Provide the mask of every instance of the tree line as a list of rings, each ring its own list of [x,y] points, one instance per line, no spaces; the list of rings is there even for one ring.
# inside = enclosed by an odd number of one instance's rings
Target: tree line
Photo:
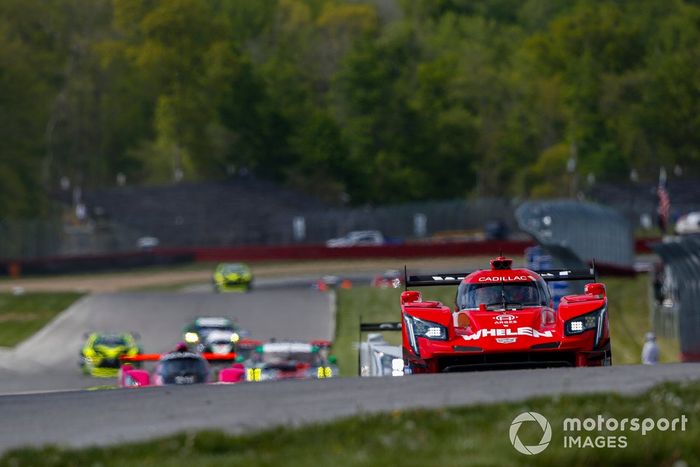
[[[641,179],[653,179],[661,166],[682,168],[685,174],[698,175],[700,168],[700,7],[695,0],[602,0],[598,1],[500,0],[3,0],[0,4],[0,217],[41,217],[62,178],[84,187],[107,186],[126,180],[127,184],[169,183],[175,180],[217,180],[239,173],[249,173],[309,192],[330,201],[357,204],[475,196],[560,196],[568,193],[574,172],[582,182],[627,180],[631,172]]]

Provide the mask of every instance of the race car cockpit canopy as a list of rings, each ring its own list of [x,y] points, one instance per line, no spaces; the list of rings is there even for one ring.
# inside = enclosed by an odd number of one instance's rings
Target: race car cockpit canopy
[[[222,274],[226,275],[235,274],[242,274],[248,272],[248,267],[241,263],[227,263],[222,265],[220,269]]]
[[[511,259],[500,256],[490,261],[491,269],[478,271],[466,276],[459,286],[456,300],[458,309],[478,309],[482,304],[488,309],[494,309],[504,307],[531,307],[548,306],[550,299],[549,290],[544,281],[540,276],[527,269],[511,269],[512,261]]]
[[[481,304],[485,305],[487,309],[494,307],[502,307],[504,304],[509,307],[526,307],[547,306],[549,302],[549,292],[544,282],[540,279],[521,282],[472,283],[463,282],[458,288],[457,297],[457,305],[459,310],[470,309],[478,309]]]
[[[115,347],[124,346],[128,345],[127,339],[125,335],[121,334],[103,334],[98,336],[95,340],[93,345],[97,346],[99,345],[109,347]]]

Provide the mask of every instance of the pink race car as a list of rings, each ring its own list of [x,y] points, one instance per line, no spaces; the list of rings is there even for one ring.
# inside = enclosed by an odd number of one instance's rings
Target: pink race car
[[[118,377],[120,387],[135,387],[173,385],[184,385],[214,382],[231,384],[245,381],[245,367],[240,363],[235,363],[230,367],[220,369],[215,381],[211,381],[212,370],[209,361],[230,361],[236,359],[236,354],[200,354],[178,348],[174,351],[163,354],[144,354],[131,357],[122,357],[123,364],[120,369]],[[158,361],[152,374],[145,370],[137,369],[129,363],[137,361]]]

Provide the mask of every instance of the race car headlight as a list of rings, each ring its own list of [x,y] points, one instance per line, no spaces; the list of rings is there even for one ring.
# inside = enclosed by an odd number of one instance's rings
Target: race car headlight
[[[414,333],[416,337],[425,337],[430,339],[443,340],[447,340],[447,328],[439,324],[417,318],[412,318],[413,322]]]
[[[260,368],[248,368],[246,371],[246,380],[252,382],[257,381],[261,381],[262,379],[262,369]]]
[[[316,369],[316,378],[321,379],[329,378],[333,377],[334,373],[332,368],[330,367],[319,367],[317,368]]]
[[[393,358],[392,361],[392,376],[403,376],[404,374],[404,362],[402,358]]]
[[[605,314],[607,311],[606,306],[593,312],[582,315],[565,322],[565,335],[569,336],[573,335],[577,335],[590,330],[596,330],[595,347],[597,347],[602,337],[603,327]]]
[[[420,355],[417,343],[417,337],[423,337],[435,340],[447,340],[447,328],[439,324],[406,315],[404,317],[409,342],[415,354],[418,356]]]
[[[132,375],[127,374],[124,379],[124,385],[127,387],[136,387],[140,386],[140,385],[139,381],[131,376]]]
[[[196,343],[199,341],[199,337],[197,333],[192,332],[188,332],[186,333],[185,334],[185,341],[188,343],[192,343],[190,344]]]
[[[574,335],[579,334],[585,331],[596,328],[600,312],[599,310],[595,312],[580,316],[570,320],[566,322],[566,326],[565,330],[567,335]]]
[[[262,369],[260,376],[259,381],[265,381],[272,380],[276,379],[279,373],[277,370],[269,369]]]
[[[234,333],[231,334],[230,339],[232,343],[237,343],[240,339],[240,338],[239,334],[234,332]]]

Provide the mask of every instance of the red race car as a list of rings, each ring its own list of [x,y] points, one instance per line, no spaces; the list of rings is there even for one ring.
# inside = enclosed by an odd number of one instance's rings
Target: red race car
[[[393,288],[400,288],[404,281],[401,272],[398,270],[392,269],[386,271],[382,274],[376,276],[372,279],[371,283],[371,287],[384,289]]]
[[[491,268],[466,274],[440,274],[425,276],[408,276],[407,286],[453,285],[457,287],[456,306],[454,310],[436,301],[423,301],[420,291],[406,291],[401,294],[403,351],[407,372],[418,373],[432,373],[481,369],[574,366],[608,366],[612,362],[605,285],[600,283],[587,283],[582,295],[570,295],[563,298],[557,309],[553,309],[553,304],[546,281],[579,280],[595,280],[595,268],[586,271],[562,270],[534,271],[520,268],[512,269],[512,260],[501,256],[491,261]]]

